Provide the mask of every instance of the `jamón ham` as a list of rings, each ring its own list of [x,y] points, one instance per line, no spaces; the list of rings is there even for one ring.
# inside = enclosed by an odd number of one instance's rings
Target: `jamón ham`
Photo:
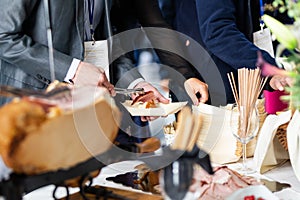
[[[214,169],[214,175],[207,174],[204,170],[199,168],[195,171],[194,178],[195,179],[194,183],[189,190],[194,191],[198,190],[200,194],[199,199],[211,200],[220,199],[224,199],[237,190],[251,185],[255,185],[262,184],[255,179],[251,177],[243,176],[225,166],[221,166],[223,167],[218,167]]]
[[[143,102],[143,103],[147,102],[151,102],[151,101],[155,100],[155,96],[153,91],[148,91],[143,94],[141,94],[134,98],[134,99],[131,105],[133,105],[139,102]]]
[[[58,102],[57,106],[46,104],[44,106],[42,101],[37,101],[26,99],[19,99],[5,105],[0,108],[0,124],[1,128],[0,141],[0,153],[6,165],[11,168],[15,173],[36,174],[62,169],[66,169],[76,165],[89,159],[93,156],[103,153],[112,145],[118,130],[120,118],[120,113],[113,100],[106,90],[98,89],[96,93],[94,88],[83,88],[73,95],[72,102]]]

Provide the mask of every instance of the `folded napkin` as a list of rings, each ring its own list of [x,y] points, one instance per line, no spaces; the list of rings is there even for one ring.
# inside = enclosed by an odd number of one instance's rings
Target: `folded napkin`
[[[279,115],[268,115],[260,131],[259,136],[257,140],[256,149],[255,149],[253,161],[255,165],[258,172],[263,173],[272,169],[281,163],[285,162],[289,157],[288,153],[279,142],[278,138],[275,137],[278,127],[290,121],[291,117],[291,111],[281,112]]]
[[[300,122],[300,115],[299,111],[296,111],[293,116],[287,128],[287,138],[288,148],[290,159],[291,164],[295,174],[298,180],[300,181]]]
[[[200,129],[199,137],[197,143],[199,147],[209,153],[211,159],[213,163],[220,164],[225,164],[235,162],[241,158],[242,154],[242,145],[233,135],[230,125],[230,121],[231,109],[232,105],[229,104],[224,107],[217,107],[205,104],[201,104],[198,106],[193,106],[193,111],[199,114],[201,118],[202,122]],[[264,121],[266,117],[266,113],[264,107],[264,100],[260,98],[257,102],[257,107],[259,115],[259,119],[260,127]],[[247,144],[247,157],[253,156],[255,150],[256,144],[256,137]]]
[[[231,111],[225,108],[220,108],[205,104],[201,104],[198,106],[193,106],[193,111],[199,114],[201,118],[202,123],[201,125],[199,137],[197,142],[198,146],[209,154],[212,162],[219,164],[229,163],[238,161],[241,157],[235,154],[237,147],[237,140],[233,135],[231,131],[230,124],[230,115]]]

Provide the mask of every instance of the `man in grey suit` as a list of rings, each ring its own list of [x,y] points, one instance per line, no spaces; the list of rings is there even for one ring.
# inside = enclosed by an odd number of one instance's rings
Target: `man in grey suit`
[[[144,81],[142,77],[137,70],[130,70],[135,67],[131,62],[129,58],[121,55],[115,63],[110,64],[109,70],[111,84],[108,80],[103,69],[100,67],[84,61],[85,49],[84,42],[94,40],[108,40],[108,45],[109,57],[113,57],[112,50],[117,51],[120,46],[116,40],[112,40],[112,34],[109,15],[113,0],[67,0],[61,1],[49,0],[50,21],[50,25],[52,32],[55,74],[56,80],[69,82],[75,85],[89,85],[103,87],[107,88],[110,93],[114,96],[114,87],[111,83],[120,85],[125,88],[132,87],[142,87],[146,91],[152,90],[159,102],[166,103],[170,101],[162,96],[155,87]],[[0,16],[1,20],[0,27],[0,84],[23,88],[43,90],[51,83],[51,77],[49,59],[49,52],[47,36],[46,18],[44,1],[38,0],[16,0],[12,2],[8,0],[0,0],[1,9]],[[129,114],[124,111],[123,120],[124,127],[131,123]],[[8,98],[0,97],[0,105],[1,105],[11,100]],[[135,71],[135,73],[126,73],[125,77],[122,77],[122,83],[118,80],[125,71]],[[155,117],[140,117],[144,121],[153,120]],[[115,41],[114,48],[111,47]],[[117,99],[115,103],[119,103]],[[123,106],[119,106],[121,110]]]
[[[43,1],[35,0],[17,0],[12,2],[8,0],[0,0],[0,4],[3,5],[0,14],[1,21],[0,26],[0,84],[24,88],[37,89],[45,89],[50,82],[51,78],[49,67],[49,61],[46,30],[47,31],[45,14]],[[94,20],[95,30],[93,34],[96,40],[101,39],[106,39],[111,36],[109,16],[103,13],[108,12],[112,2],[109,0],[76,0],[54,1],[50,0],[49,5],[51,26],[53,38],[55,76],[57,80],[62,81],[72,82],[79,85],[93,85],[106,87],[113,94],[114,88],[105,75],[104,70],[90,63],[84,62],[84,41],[92,38],[87,27],[86,22],[90,16],[88,11],[91,1],[95,11],[93,16]],[[126,78],[126,82],[122,85],[126,87],[135,80],[142,77],[137,73]],[[143,83],[146,90],[154,90],[159,100],[163,102],[168,101],[160,95],[155,88],[148,84]],[[111,78],[113,81],[114,70],[112,65],[111,70]],[[0,104],[6,102],[7,98],[2,98]],[[130,65],[126,60],[123,64]]]

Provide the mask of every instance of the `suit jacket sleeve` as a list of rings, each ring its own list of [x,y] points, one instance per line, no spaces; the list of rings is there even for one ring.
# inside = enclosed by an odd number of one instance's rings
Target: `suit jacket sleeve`
[[[135,66],[132,61],[126,53],[124,49],[121,49],[122,45],[120,42],[121,38],[117,37],[119,36],[114,36],[112,52],[113,52],[111,58],[113,62],[112,62],[110,67],[112,67],[113,68],[111,76],[111,81],[116,87],[127,88],[133,82],[138,79],[143,79],[143,77]]]
[[[261,50],[250,41],[246,37],[238,28],[236,22],[238,20],[234,14],[238,12],[242,12],[237,10],[233,0],[208,0],[196,0],[198,18],[200,33],[201,37],[206,49],[223,61],[228,64],[232,67],[236,69],[242,67],[254,68],[257,60],[257,51],[262,51],[264,59],[271,63],[271,64],[275,64],[275,60],[266,52]],[[252,26],[247,24],[246,26]],[[244,13],[246,15],[248,14]]]
[[[160,31],[147,35],[152,45],[156,46],[157,43],[162,43],[170,49],[175,49],[180,51],[179,55],[171,52],[159,49],[155,49],[162,63],[163,64],[171,67],[179,72],[186,78],[199,77],[199,75],[196,71],[187,61],[183,59],[180,55],[184,55],[181,45],[183,45],[183,41],[180,41],[176,34],[170,34],[170,32]],[[134,0],[137,12],[138,19],[143,27],[157,27],[162,28],[173,29],[164,19],[161,13],[157,0],[144,0],[142,1],[138,0]]]
[[[5,0],[1,0],[0,3],[2,5],[0,15],[1,20],[0,27],[0,59],[20,68],[27,73],[35,76],[38,74],[48,78],[50,77],[49,68],[47,40],[43,39],[45,44],[40,43],[35,41],[26,33],[25,29],[28,18],[32,17],[33,13],[38,11],[44,15],[43,6],[40,5],[42,1],[34,0],[17,0],[13,1]],[[56,78],[62,80],[66,74],[73,58],[61,52],[54,50],[55,66],[59,66],[56,71]],[[35,33],[37,38],[46,38],[45,24],[35,24],[42,29],[39,33]]]

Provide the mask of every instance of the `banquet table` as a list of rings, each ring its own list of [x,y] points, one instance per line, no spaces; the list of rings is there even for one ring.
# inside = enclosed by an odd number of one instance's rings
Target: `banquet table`
[[[295,176],[289,161],[285,162],[285,163],[262,175],[258,173],[255,173],[250,176],[253,176],[259,178],[281,182],[290,184],[291,186],[290,188],[286,188],[278,192],[273,193],[280,199],[285,200],[296,200],[300,199],[300,183]],[[102,169],[100,174],[93,180],[93,185],[120,189],[137,192],[138,193],[143,193],[142,191],[138,190],[119,184],[115,183],[111,181],[107,181],[106,178],[115,176],[119,174],[123,174],[127,172],[134,171],[134,167],[142,163],[141,161],[124,161],[116,163],[107,166]],[[53,184],[39,189],[25,195],[23,199],[28,200],[38,200],[42,199],[45,200],[49,200],[53,199],[52,194],[54,188]],[[66,191],[62,188],[57,190],[56,197],[58,198],[62,198],[66,196]],[[70,188],[70,193],[73,194],[78,192],[78,188]],[[227,166],[235,170],[238,163],[234,163]]]

